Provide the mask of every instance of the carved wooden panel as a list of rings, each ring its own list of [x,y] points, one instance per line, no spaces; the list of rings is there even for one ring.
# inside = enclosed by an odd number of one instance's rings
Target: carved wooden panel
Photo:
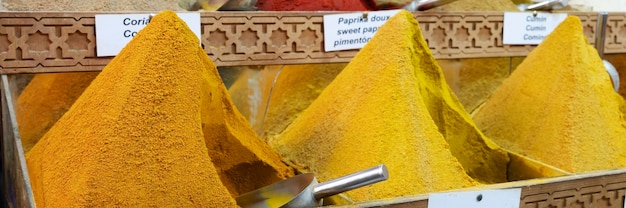
[[[488,190],[492,189],[515,188],[521,188],[520,208],[567,208],[571,207],[582,208],[603,208],[616,207],[620,208],[624,207],[624,199],[626,191],[626,169],[620,169],[622,170],[602,171],[577,175],[564,176],[555,178],[536,180],[532,183],[528,182],[515,182],[483,186],[482,189]],[[423,195],[418,195],[375,201],[361,203],[358,207],[414,208],[428,208],[428,194]]]
[[[332,52],[324,53],[323,42],[323,15],[329,12],[203,12],[201,16],[202,42],[205,50],[218,66],[314,63],[347,62],[356,54],[356,50]],[[0,12],[0,73],[19,73],[81,71],[99,71],[110,61],[110,57],[97,57],[94,26],[94,12]],[[525,45],[502,45],[503,12],[472,13],[468,12],[453,13],[415,12],[425,37],[435,57],[441,59],[460,58],[525,56],[535,46]],[[611,13],[608,22],[606,45],[605,53],[626,53],[626,13]],[[583,22],[585,33],[592,45],[596,25],[597,13],[571,13],[580,17]]]
[[[414,13],[414,16],[419,20],[420,26],[432,52],[437,59],[454,58],[500,57],[525,56],[536,46],[528,45],[506,45],[502,44],[503,18],[503,13],[485,13],[481,14],[471,13]],[[590,44],[593,44],[597,17],[597,13],[573,13],[570,15],[577,15],[581,20],[584,27],[584,31]],[[606,50],[605,53],[624,53],[626,50]]]
[[[574,180],[564,181],[531,186],[522,188],[522,199],[521,208],[554,208],[577,207],[586,207],[590,208],[595,207],[624,207],[624,198],[626,191],[626,173],[622,172],[614,175],[597,175],[594,177],[581,178]]]
[[[607,22],[607,34],[605,48],[605,53],[626,53],[626,13],[610,13]]]

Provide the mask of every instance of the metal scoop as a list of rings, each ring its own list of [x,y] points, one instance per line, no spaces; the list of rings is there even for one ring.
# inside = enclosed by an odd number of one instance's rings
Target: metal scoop
[[[320,206],[322,198],[338,194],[347,191],[382,181],[387,180],[389,176],[388,171],[385,165],[378,165],[378,166],[329,181],[318,184],[314,174],[310,173],[298,175],[290,178],[242,195],[236,198],[237,204],[243,208],[275,208],[279,207],[284,208],[294,207],[303,208]]]

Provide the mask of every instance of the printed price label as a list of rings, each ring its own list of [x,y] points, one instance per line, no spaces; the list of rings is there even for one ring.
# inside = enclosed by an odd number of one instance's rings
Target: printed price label
[[[519,208],[520,203],[521,191],[520,187],[515,189],[489,190],[478,191],[458,192],[438,193],[430,194],[428,201],[428,208],[490,208],[494,207],[503,208]]]
[[[98,57],[109,56],[114,56],[118,54],[134,36],[150,22],[150,14],[103,14],[99,15],[95,15],[95,27],[96,33],[97,55]],[[177,14],[200,39],[201,36],[200,13],[178,13]]]
[[[387,11],[382,11],[363,13],[350,13],[342,14],[324,15],[323,19],[324,23],[324,45],[325,51],[334,51],[356,49],[362,48],[373,36],[381,25],[385,23],[388,19],[398,13],[401,10],[389,10]]]
[[[504,12],[503,40],[503,44],[510,44],[514,45],[518,44],[525,45],[537,45],[563,21],[568,15],[564,13],[557,14],[545,13],[537,13],[535,14],[527,12]]]

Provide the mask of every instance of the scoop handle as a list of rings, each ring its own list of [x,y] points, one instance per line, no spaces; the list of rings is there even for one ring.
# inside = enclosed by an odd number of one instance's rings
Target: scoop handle
[[[317,184],[313,189],[313,194],[316,200],[326,197],[334,195],[347,191],[382,181],[387,180],[389,176],[388,171],[385,165],[382,164],[375,167],[365,170],[361,171],[329,181]]]

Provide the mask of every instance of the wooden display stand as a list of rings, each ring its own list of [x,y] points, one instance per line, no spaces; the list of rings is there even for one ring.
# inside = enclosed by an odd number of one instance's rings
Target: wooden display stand
[[[4,170],[3,188],[12,207],[35,207],[14,111],[17,88],[11,74],[55,72],[99,71],[110,61],[112,57],[101,58],[96,56],[94,12],[0,12],[0,61],[2,112],[2,159]],[[333,52],[324,52],[322,18],[327,12],[205,12],[201,14],[202,42],[204,49],[218,66],[266,65],[347,62],[356,54],[356,50]],[[424,35],[435,57],[441,59],[526,56],[534,47],[529,45],[502,45],[503,12],[471,13],[443,13],[417,12],[413,15],[418,19]],[[476,187],[481,190],[520,187],[522,191],[520,207],[623,207],[626,190],[626,169],[572,175],[546,179],[507,183]],[[626,53],[626,13],[609,13],[605,50],[607,54]],[[360,207],[427,207],[428,195],[416,195],[350,205]],[[593,45],[597,13],[569,13],[581,17],[588,42]]]

